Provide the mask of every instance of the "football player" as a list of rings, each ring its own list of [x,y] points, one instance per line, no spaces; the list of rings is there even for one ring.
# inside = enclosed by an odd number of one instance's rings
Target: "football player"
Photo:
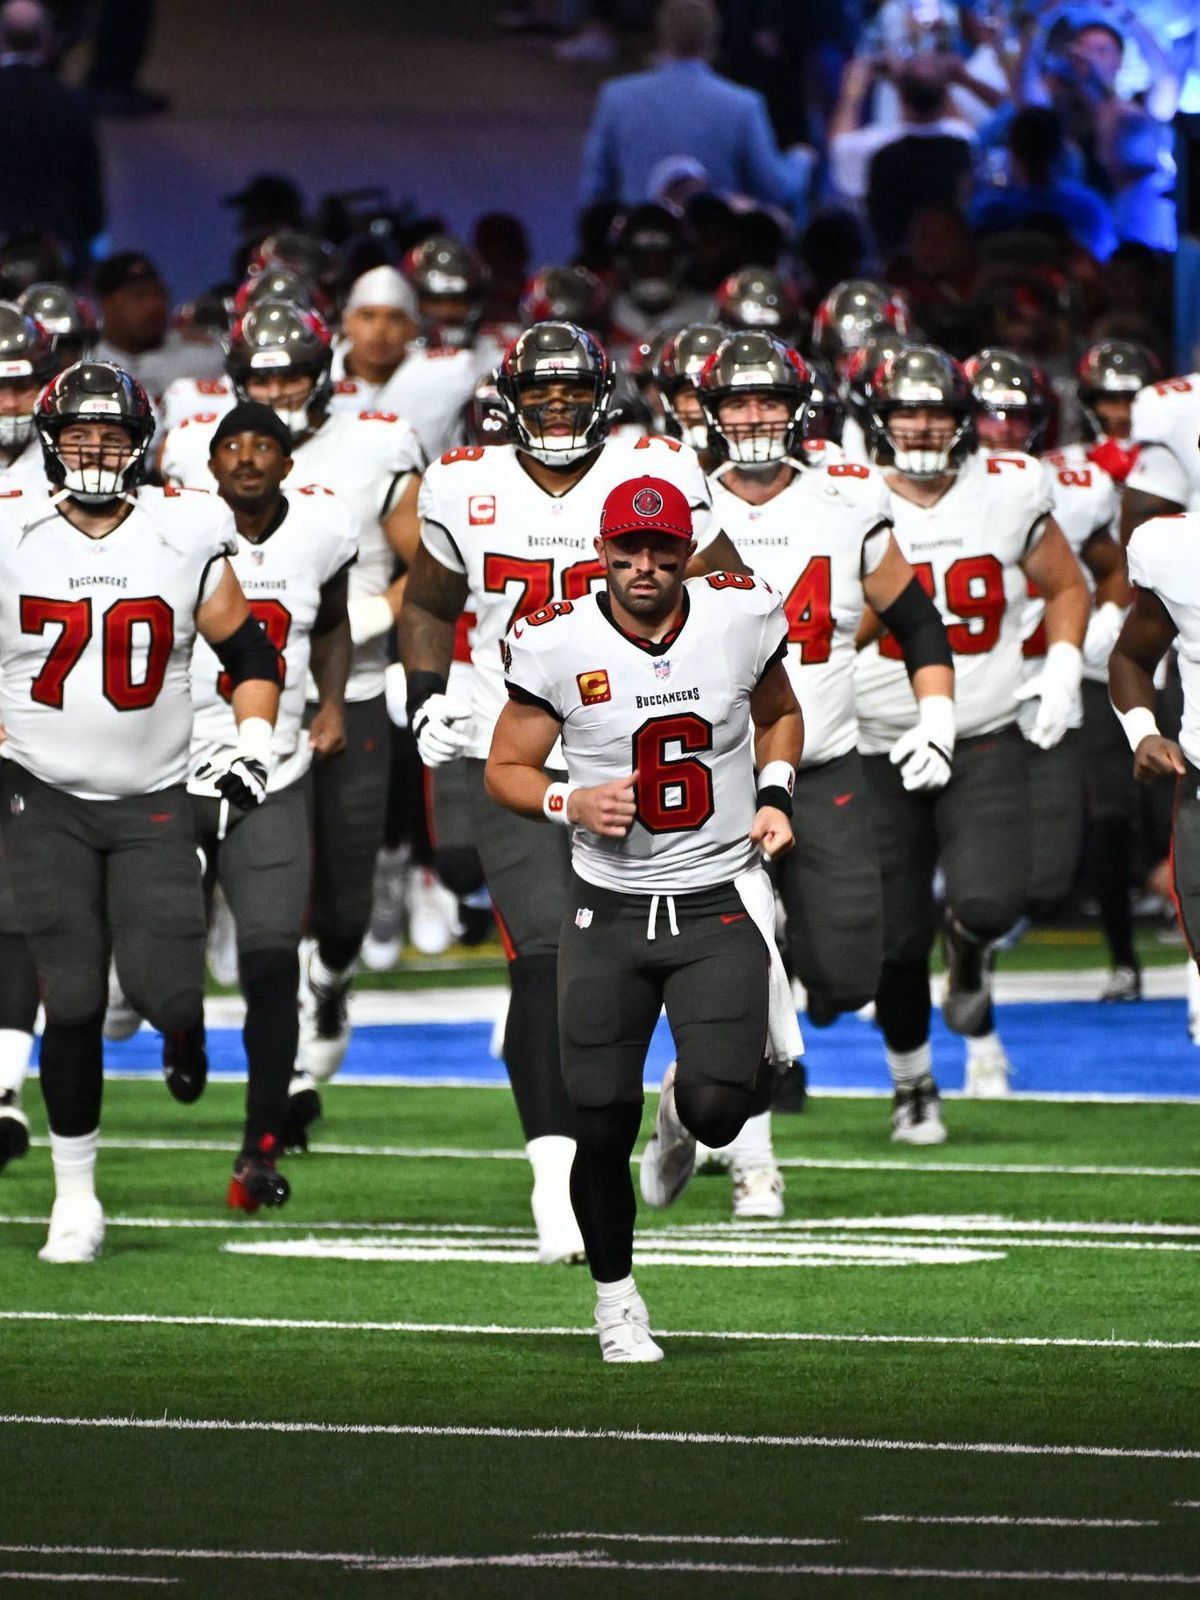
[[[697,323],[686,327],[668,340],[658,360],[655,381],[664,403],[666,430],[669,436],[682,439],[702,456],[708,447],[708,425],[697,390],[697,381],[706,362],[726,337],[726,330],[712,323]]]
[[[1121,550],[1115,536],[1119,505],[1118,489],[1108,474],[1078,447],[1042,456],[1055,519],[1083,568],[1095,601],[1083,647],[1083,699],[1072,710],[1069,728],[1059,743],[1048,750],[1029,740],[1026,753],[1029,776],[1032,857],[1028,910],[1035,919],[1051,918],[1069,895],[1078,865],[1083,834],[1086,752],[1111,729],[1119,734],[1104,692],[1108,654],[1121,625],[1129,596]],[[1014,353],[989,346],[964,364],[977,408],[976,428],[981,446],[992,451],[1038,453],[1050,418],[1050,390],[1040,372]],[[985,1097],[1007,1094],[1009,1066],[990,1011],[967,1038],[966,1094]],[[1030,680],[1040,672],[1047,656],[1043,598],[1031,583],[1022,623],[1023,679]],[[1118,999],[1128,980],[1120,962],[1102,999]],[[1027,740],[1036,716],[1036,705],[1023,704],[1017,721]],[[1094,727],[1088,736],[1083,731],[1090,703]]]
[[[334,348],[332,370],[334,385],[330,409],[357,414],[372,408],[395,412],[413,426],[428,457],[433,458],[458,440],[459,415],[472,396],[480,365],[474,353],[450,344],[428,346],[418,341],[421,314],[416,289],[395,267],[383,265],[362,274],[352,286],[342,316],[342,332]]]
[[[908,306],[903,296],[885,285],[870,279],[850,279],[838,284],[822,299],[813,322],[812,344],[814,356],[828,364],[840,379],[850,357],[871,339],[890,332],[906,336],[913,332]]]
[[[1159,380],[1162,368],[1153,353],[1138,343],[1122,340],[1103,340],[1089,347],[1077,365],[1076,390],[1087,436],[1086,441],[1067,447],[1069,455],[1084,455],[1088,461],[1102,467],[1117,484],[1125,483],[1137,459],[1139,447],[1133,435],[1133,406],[1139,392]]]
[[[509,699],[496,724],[485,776],[489,793],[533,827],[547,820],[569,827],[573,873],[560,935],[559,980],[563,1075],[578,1129],[570,1192],[596,1288],[596,1325],[605,1362],[645,1363],[662,1359],[631,1272],[636,1205],[629,1164],[642,1117],[644,1057],[664,1003],[679,1055],[663,1081],[655,1135],[643,1156],[642,1188],[663,1205],[683,1188],[693,1168],[696,1139],[716,1148],[731,1141],[749,1115],[767,1106],[773,1069],[766,1057],[773,899],[760,861],[791,846],[791,785],[803,742],[803,721],[783,665],[787,630],[779,593],[749,574],[717,572],[683,582],[695,546],[688,498],[672,480],[647,474],[617,485],[605,495],[595,547],[607,587],[577,600],[554,601],[512,626],[502,649]],[[552,782],[545,769],[560,739],[567,779]]]
[[[717,320],[729,330],[762,331],[773,335],[789,346],[797,347],[804,343],[807,330],[807,320],[796,286],[776,268],[745,267],[726,278],[718,288],[715,299]]]
[[[402,270],[416,294],[420,316],[430,344],[472,352],[474,359],[473,377],[493,368],[500,357],[503,348],[482,328],[490,273],[477,251],[449,235],[433,235],[412,249],[404,259]]]
[[[34,415],[38,397],[46,382],[67,363],[56,359],[52,337],[42,324],[11,302],[0,301],[0,474],[8,487],[45,485],[45,473],[42,448],[34,428]]]
[[[870,448],[890,487],[897,542],[940,611],[955,661],[954,720],[913,724],[914,696],[895,641],[887,637],[863,650],[858,663],[859,748],[863,753],[883,876],[884,961],[875,1004],[894,1087],[892,1138],[911,1144],[940,1144],[946,1137],[929,1045],[929,956],[934,934],[933,874],[939,863],[946,883],[944,1020],[954,1031],[970,1035],[986,1020],[990,1003],[986,974],[987,947],[1010,929],[1025,909],[1029,884],[1029,806],[1026,747],[1015,721],[1021,700],[1039,701],[1028,739],[1046,749],[1062,739],[1077,703],[1090,596],[1080,567],[1052,513],[1052,496],[1041,464],[1023,452],[994,453],[976,448],[974,401],[962,368],[937,347],[915,345],[887,359],[870,379],[867,421]],[[1037,676],[1022,682],[1021,624],[1028,579],[1045,597],[1046,658]],[[929,781],[914,789],[906,754],[915,739]]]
[[[710,298],[684,286],[688,256],[684,226],[678,214],[663,206],[650,202],[637,205],[617,216],[610,231],[610,246],[617,286],[612,308],[613,340],[616,345],[630,344],[661,331],[672,331],[711,316]]]
[[[48,282],[36,282],[20,295],[16,303],[21,311],[39,323],[50,336],[58,371],[88,355],[95,341],[96,333],[94,316],[88,303],[60,284]]]
[[[1149,519],[1134,528],[1127,547],[1128,569],[1135,600],[1110,657],[1109,679],[1112,704],[1133,755],[1134,776],[1142,782],[1173,781],[1175,791],[1171,857],[1175,905],[1191,958],[1189,1000],[1195,987],[1195,971],[1200,941],[1200,730],[1200,563],[1197,556],[1200,516],[1194,511]],[[1178,742],[1162,735],[1157,724],[1154,673],[1172,643],[1177,646],[1183,690],[1183,720]]]
[[[583,328],[602,344],[607,336],[611,309],[609,293],[604,283],[591,270],[579,265],[545,267],[534,274],[525,286],[519,304],[521,324],[526,327],[540,321],[568,321]]]
[[[284,677],[263,804],[242,816],[231,812],[218,787],[235,734],[228,679],[215,652],[201,640],[193,655],[191,678],[194,714],[188,779],[196,841],[203,854],[208,893],[219,883],[236,925],[238,979],[246,1001],[244,1034],[249,1080],[244,1138],[229,1191],[229,1205],[249,1211],[283,1203],[290,1190],[274,1163],[287,1138],[289,1114],[302,1130],[319,1112],[319,1106],[295,1097],[289,1109],[289,1083],[298,1048],[299,942],[310,891],[309,767],[339,756],[345,747],[343,698],[353,652],[346,604],[348,573],[358,548],[350,511],[329,488],[308,483],[286,494],[282,487],[293,470],[291,433],[271,408],[242,401],[215,427],[210,443],[210,467],[219,494],[234,514],[238,540],[231,561],[254,618],[283,657]],[[306,734],[302,729],[309,667],[319,700]]]
[[[483,767],[504,696],[499,647],[510,625],[558,600],[580,599],[604,575],[591,544],[608,490],[650,465],[677,484],[695,510],[699,563],[741,568],[736,553],[711,519],[710,494],[694,452],[681,442],[658,437],[606,441],[613,377],[607,354],[586,332],[568,323],[535,324],[515,341],[500,367],[497,384],[508,414],[513,444],[453,449],[430,467],[421,494],[422,535],[408,582],[400,630],[410,718],[424,762],[433,768],[465,754],[477,845],[509,959],[511,1000],[503,1050],[534,1174],[533,1208],[542,1259],[549,1262],[580,1256],[582,1248],[567,1194],[574,1122],[560,1079],[555,956],[570,875],[565,839],[557,850],[539,829],[491,802],[484,791]],[[459,618],[468,609],[476,618],[470,642],[474,672],[469,705],[446,694]]]
[[[1200,456],[1195,445],[1200,433],[1200,370],[1186,376],[1175,376],[1147,384],[1134,398],[1130,434],[1138,452],[1125,480],[1121,529],[1122,541],[1127,544],[1134,529],[1143,521],[1200,507]]]
[[[105,1218],[94,1188],[102,1083],[102,1035],[111,946],[125,994],[164,1035],[164,1071],[173,1096],[188,1103],[203,1091],[206,1073],[202,1003],[204,911],[186,791],[190,731],[189,659],[197,632],[212,646],[229,678],[236,730],[210,774],[216,791],[236,808],[250,810],[263,799],[279,689],[277,652],[253,619],[228,559],[234,548],[233,518],[216,497],[139,487],[154,426],[150,402],[137,380],[110,364],[80,363],[57,375],[39,399],[34,421],[45,452],[46,482],[41,489],[11,490],[0,504],[0,722],[3,726],[0,831],[21,927],[30,941],[46,1016],[39,1070],[49,1123],[56,1196],[42,1260],[90,1262],[102,1246]]]
[[[808,1017],[819,1027],[870,1002],[877,988],[883,949],[880,870],[857,743],[855,696],[856,640],[866,604],[883,617],[904,655],[923,724],[953,726],[951,655],[940,616],[892,536],[890,495],[879,471],[855,462],[815,465],[803,442],[812,388],[807,368],[796,353],[765,333],[749,332],[726,338],[700,376],[700,392],[721,464],[710,477],[716,516],[754,571],[783,593],[788,632],[787,670],[805,719],[805,751],[795,782],[796,847],[780,861],[777,880],[785,907],[792,970],[808,991]],[[731,1156],[736,1217],[782,1216],[782,1182],[770,1154],[768,1113],[747,1123]],[[911,782],[921,788],[919,751],[909,753]],[[941,777],[941,764],[933,763],[928,775]]]
[[[314,865],[310,929],[316,944],[303,965],[300,1070],[316,1081],[328,1080],[342,1063],[349,1040],[347,996],[369,918],[376,854],[383,840],[390,732],[384,692],[388,640],[403,591],[403,581],[393,581],[394,568],[407,564],[418,541],[417,498],[425,459],[413,429],[393,412],[369,410],[353,415],[330,412],[330,338],[318,316],[284,302],[264,301],[234,326],[227,359],[228,374],[238,398],[268,403],[291,430],[294,489],[316,484],[333,489],[350,507],[358,542],[358,560],[350,570],[348,612],[355,653],[345,695],[345,749],[337,758],[318,763],[312,772]],[[204,413],[182,422],[167,435],[161,466],[168,483],[202,488],[212,483],[207,454],[215,416]],[[294,1087],[312,1104],[302,1075]]]

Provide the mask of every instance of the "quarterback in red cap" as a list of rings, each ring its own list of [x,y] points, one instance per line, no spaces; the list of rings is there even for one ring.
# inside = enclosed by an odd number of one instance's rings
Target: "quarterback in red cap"
[[[678,1060],[665,1076],[654,1135],[642,1156],[641,1191],[647,1205],[666,1206],[682,1191],[694,1166],[696,1140],[720,1148],[766,1107],[781,1047],[769,1025],[772,982],[790,999],[781,967],[772,980],[774,900],[761,861],[791,846],[791,789],[803,742],[803,720],[783,664],[788,630],[780,593],[747,572],[710,572],[684,579],[695,545],[688,499],[673,483],[651,475],[618,483],[604,499],[595,546],[606,587],[577,599],[553,601],[512,624],[501,648],[509,699],[496,724],[484,779],[491,797],[520,816],[569,826],[573,874],[557,951],[562,1076],[577,1128],[570,1194],[597,1292],[596,1324],[605,1361],[648,1362],[662,1359],[631,1274],[635,1203],[629,1163],[640,1125],[645,1054],[663,1004],[674,1034]],[[560,740],[568,781],[554,782],[544,770]]]

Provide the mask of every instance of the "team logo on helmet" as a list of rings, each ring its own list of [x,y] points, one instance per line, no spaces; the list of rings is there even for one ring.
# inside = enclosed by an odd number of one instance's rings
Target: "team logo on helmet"
[[[659,515],[663,508],[664,503],[661,495],[658,491],[651,488],[643,488],[634,495],[632,502],[633,509],[641,516],[648,519]]]

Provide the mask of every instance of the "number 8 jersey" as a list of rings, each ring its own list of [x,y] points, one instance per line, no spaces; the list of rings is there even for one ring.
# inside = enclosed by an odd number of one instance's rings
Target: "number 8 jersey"
[[[141,487],[129,515],[107,536],[91,539],[60,514],[45,491],[11,493],[0,500],[0,720],[9,736],[0,751],[39,779],[84,799],[103,800],[148,793],[182,782],[186,776],[192,719],[189,673],[197,606],[212,592],[237,541],[232,514],[218,497],[206,493]]]
[[[1051,491],[1040,461],[1019,453],[994,454],[981,451],[968,457],[950,488],[932,507],[920,507],[897,492],[891,496],[895,538],[920,582],[934,600],[943,619],[954,658],[956,727],[959,738],[992,732],[1016,720],[1016,691],[1022,680],[1022,619],[1028,583],[1020,564],[1039,541],[1052,508]],[[887,636],[859,654],[857,678],[861,752],[883,754],[916,719],[916,704],[900,650],[893,639]]]
[[[685,582],[683,620],[662,642],[652,645],[625,632],[610,616],[607,594],[594,594],[575,604],[560,602],[515,624],[504,644],[506,682],[512,699],[542,707],[561,725],[562,746],[570,781],[589,787],[638,771],[636,820],[626,838],[603,838],[577,826],[573,831],[573,865],[584,880],[621,892],[681,894],[729,882],[754,864],[757,853],[748,836],[756,810],[750,696],[769,667],[786,656],[787,627],[780,595],[760,579],[741,574],[712,573]]]
[[[423,544],[442,565],[466,576],[471,594],[466,606],[477,617],[472,639],[473,682],[470,757],[487,758],[493,728],[506,700],[500,646],[511,624],[557,600],[578,601],[603,579],[594,544],[606,495],[618,484],[651,473],[678,485],[692,508],[695,540],[701,549],[720,531],[711,514],[711,496],[694,450],[684,444],[656,436],[606,442],[583,477],[559,497],[546,492],[524,470],[515,446],[466,447],[449,451],[427,471],[419,499]]]

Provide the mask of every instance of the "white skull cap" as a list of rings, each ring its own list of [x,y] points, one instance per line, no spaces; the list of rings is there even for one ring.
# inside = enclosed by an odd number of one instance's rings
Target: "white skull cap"
[[[416,292],[413,287],[395,267],[382,265],[368,271],[355,280],[343,311],[348,313],[365,306],[380,306],[402,310],[416,320],[419,314]]]

